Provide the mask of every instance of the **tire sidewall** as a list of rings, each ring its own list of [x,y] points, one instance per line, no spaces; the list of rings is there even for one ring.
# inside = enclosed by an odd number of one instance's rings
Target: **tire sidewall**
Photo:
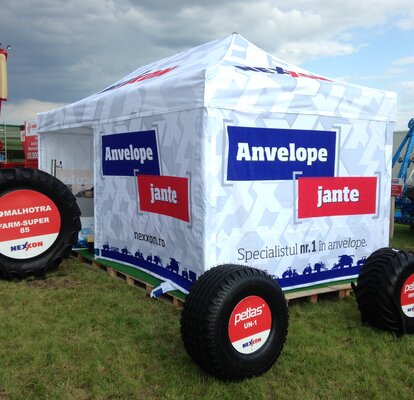
[[[414,254],[408,253],[409,255],[408,260],[405,261],[402,270],[397,279],[394,291],[394,300],[397,306],[399,312],[404,323],[403,330],[407,333],[414,333],[414,312],[412,317],[405,314],[402,308],[401,299],[401,294],[404,289],[405,283],[410,276],[414,274]],[[414,306],[414,296],[413,298],[413,308]]]
[[[218,353],[222,355],[223,368],[230,371],[238,371],[239,374],[249,376],[254,370],[254,375],[266,370],[272,365],[279,354],[283,346],[287,332],[287,308],[285,299],[279,288],[266,278],[258,276],[238,282],[232,287],[228,297],[224,300],[220,311],[217,315],[216,333],[217,341]],[[233,346],[230,340],[229,333],[229,324],[232,312],[241,301],[250,296],[257,296],[264,300],[269,307],[272,320],[270,333],[264,344],[257,350],[249,354],[244,354],[237,351]]]
[[[6,194],[22,190],[27,190],[39,193],[47,197],[56,207],[58,211],[60,219],[60,229],[58,234],[53,243],[43,252],[35,256],[24,259],[16,259],[0,253],[0,263],[8,269],[12,269],[17,271],[21,271],[23,276],[27,272],[33,271],[36,275],[38,269],[41,274],[48,268],[56,265],[50,265],[59,263],[61,259],[67,256],[65,252],[68,246],[72,244],[73,231],[77,229],[77,223],[80,226],[79,216],[80,212],[77,206],[74,214],[72,194],[68,197],[68,189],[64,184],[55,178],[48,174],[38,170],[32,170],[16,169],[14,179],[9,180],[4,178],[0,180],[0,198]]]

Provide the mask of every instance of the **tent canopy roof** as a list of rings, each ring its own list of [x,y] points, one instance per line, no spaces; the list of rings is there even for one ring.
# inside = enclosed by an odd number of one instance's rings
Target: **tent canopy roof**
[[[38,133],[44,133],[82,127],[92,128],[95,123],[99,123],[203,107],[223,108],[249,112],[261,112],[306,114],[388,121],[393,121],[395,117],[396,95],[391,92],[372,89],[337,81],[320,76],[280,60],[260,49],[238,34],[233,34],[223,39],[213,41],[139,68],[124,78],[97,93],[67,106],[38,114]]]

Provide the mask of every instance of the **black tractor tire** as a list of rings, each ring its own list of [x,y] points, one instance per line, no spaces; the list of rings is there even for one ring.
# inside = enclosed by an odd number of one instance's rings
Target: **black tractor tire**
[[[388,248],[382,248],[371,254],[367,259],[358,277],[355,292],[362,323],[384,330],[391,332],[398,336],[405,334],[410,334],[414,332],[414,253]]]
[[[78,233],[81,227],[80,218],[80,210],[73,195],[66,185],[54,177],[42,171],[22,168],[0,170],[0,233],[2,238],[0,244],[7,244],[0,251],[0,277],[7,279],[23,279],[29,276],[42,276],[49,270],[57,267],[63,259],[68,257],[71,253],[72,247],[78,240]],[[54,219],[54,225],[58,227],[46,244],[41,240],[29,243],[35,239],[30,237],[30,233],[18,234],[16,229],[35,231],[42,223],[47,231],[50,219]],[[38,199],[38,203],[46,204],[48,208],[53,210],[53,218],[46,217],[41,219],[36,212],[31,213],[34,209],[31,205],[32,199]],[[22,198],[27,207],[14,209],[14,199]],[[7,225],[12,211],[15,219],[11,224],[18,224],[21,228],[12,228]],[[40,247],[34,252],[29,251],[22,257],[23,252],[35,246],[43,246],[44,250]],[[9,239],[12,239],[12,246],[9,246]],[[28,213],[22,217],[19,213]],[[28,227],[30,223],[35,223],[35,225]],[[10,238],[8,230],[12,233]],[[11,252],[14,248],[16,252]]]
[[[279,285],[273,278],[263,271],[245,266],[227,264],[210,269],[199,278],[193,286],[184,304],[181,316],[181,334],[185,348],[190,356],[203,370],[222,380],[236,381],[259,375],[270,369],[280,355],[286,339],[288,330],[288,309],[285,297]]]

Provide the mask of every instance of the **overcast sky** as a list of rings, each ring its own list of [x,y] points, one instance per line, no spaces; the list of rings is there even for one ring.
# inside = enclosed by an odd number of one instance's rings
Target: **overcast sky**
[[[0,0],[0,41],[3,47],[12,46],[8,60],[9,100],[3,103],[0,121],[18,125],[26,121],[35,122],[37,112],[44,111],[79,100],[104,88],[141,66],[184,50],[237,32],[259,47],[279,58],[319,74],[353,83],[398,92],[397,129],[406,131],[408,120],[414,116],[414,0],[266,0],[194,0],[190,1],[166,0]]]

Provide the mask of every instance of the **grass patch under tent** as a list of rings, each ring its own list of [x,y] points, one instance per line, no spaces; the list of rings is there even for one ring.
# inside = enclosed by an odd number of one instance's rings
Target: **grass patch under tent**
[[[399,339],[390,334],[361,325],[356,301],[352,295],[342,300],[322,300],[315,304],[301,301],[290,304],[290,324],[288,337],[283,352],[274,367],[263,376],[238,383],[221,382],[205,374],[191,361],[182,344],[179,325],[180,311],[169,305],[151,299],[141,291],[84,265],[77,260],[69,259],[43,280],[30,280],[19,282],[0,281],[0,399],[218,399],[364,399],[411,399],[414,388],[413,336],[405,336]],[[392,246],[414,250],[414,235],[407,226],[397,225]]]

